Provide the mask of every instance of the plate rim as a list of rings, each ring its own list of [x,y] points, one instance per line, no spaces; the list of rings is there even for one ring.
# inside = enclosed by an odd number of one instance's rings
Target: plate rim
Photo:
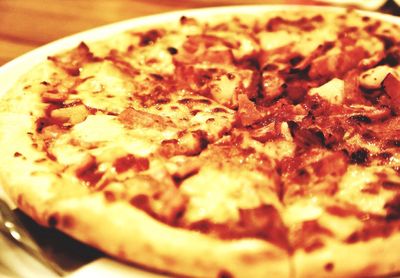
[[[346,8],[334,6],[308,5],[245,5],[223,6],[209,7],[172,11],[137,17],[103,25],[69,35],[45,44],[27,52],[0,66],[0,84],[2,84],[0,91],[0,100],[3,95],[27,72],[31,70],[36,65],[45,60],[47,56],[62,52],[77,46],[82,41],[86,41],[90,42],[99,41],[118,33],[137,28],[156,25],[165,21],[170,22],[177,20],[183,15],[197,17],[205,15],[208,17],[217,15],[222,13],[233,14],[240,12],[242,14],[251,14],[278,11],[293,11],[297,10],[314,11],[321,11],[321,8],[328,12],[342,12],[347,10]],[[366,11],[356,10],[358,13],[388,22],[396,24],[400,26],[400,18],[392,15],[371,11]],[[2,195],[0,186],[0,196]]]

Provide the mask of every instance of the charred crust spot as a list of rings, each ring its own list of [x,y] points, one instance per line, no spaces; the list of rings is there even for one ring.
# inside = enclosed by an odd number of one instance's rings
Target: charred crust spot
[[[324,267],[327,272],[331,272],[334,268],[334,264],[331,262],[330,262],[326,264],[325,265]]]
[[[229,271],[225,270],[220,270],[217,276],[219,278],[234,278],[233,273],[232,275]]]
[[[162,75],[153,73],[149,75],[156,80],[160,81],[164,80],[164,77]]]
[[[181,16],[180,18],[180,22],[182,25],[186,23],[188,19],[186,16]]]
[[[180,19],[180,24],[182,25],[191,24],[195,24],[196,22],[197,21],[193,18],[187,17],[186,16],[182,16]]]
[[[172,47],[168,47],[167,50],[171,55],[175,55],[179,52],[178,51],[176,48]]]
[[[300,56],[296,56],[290,59],[289,61],[292,66],[295,66],[301,62],[304,58],[303,56],[299,55]]]
[[[199,100],[198,101],[198,102],[203,104],[210,105],[213,103],[208,99],[201,99]]]
[[[368,16],[363,16],[362,19],[363,22],[367,22],[371,20],[372,19]]]
[[[372,122],[370,118],[364,115],[353,115],[355,116],[351,116],[349,119],[355,122],[364,123],[368,124]]]
[[[36,132],[41,133],[43,129],[46,125],[46,121],[47,122],[45,118],[39,118],[36,122]]]
[[[199,173],[199,168],[194,168],[193,170],[186,173],[184,174],[186,175],[180,175],[176,174],[172,175],[172,178],[176,186],[179,186],[184,180],[189,178]]]
[[[14,155],[14,157],[20,157],[23,155],[19,152],[15,152]]]
[[[151,29],[153,30],[150,30],[141,35],[141,39],[139,45],[142,46],[147,46],[155,43],[157,39],[158,39],[162,36],[162,32],[161,31],[156,29]]]
[[[198,139],[200,146],[201,150],[205,149],[208,146],[209,142],[207,138],[207,133],[205,131],[201,130],[197,130],[193,132]]]
[[[231,73],[227,73],[227,78],[230,80],[234,80],[235,79],[235,75]]]
[[[369,153],[367,149],[363,149],[363,148],[353,152],[350,156],[350,162],[353,164],[365,164],[368,160]]]
[[[390,147],[396,147],[394,148],[400,147],[400,140],[388,140],[387,142],[387,146]]]
[[[386,220],[388,221],[399,220],[400,218],[400,195],[398,194],[391,200],[384,205],[385,210],[386,208],[387,213]]]
[[[400,183],[396,182],[389,181],[385,181],[382,183],[382,187],[388,190],[400,190]]]
[[[59,214],[58,213],[54,213],[48,217],[47,222],[50,228],[51,227],[56,227],[58,225],[60,218]]]
[[[380,159],[385,160],[389,160],[393,155],[392,153],[388,152],[381,152],[383,153],[379,153],[378,156]]]
[[[268,64],[263,67],[263,71],[274,71],[278,69],[278,66],[275,64]]]

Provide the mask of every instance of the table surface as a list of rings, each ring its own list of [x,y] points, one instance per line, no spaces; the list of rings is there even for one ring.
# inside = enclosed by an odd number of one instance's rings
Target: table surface
[[[312,1],[300,0],[220,0],[214,1],[206,0],[119,0],[6,0],[0,0],[0,66],[20,55],[39,46],[63,37],[98,26],[126,19],[175,10],[232,4],[260,3],[279,4],[312,4]]]
[[[0,0],[0,66],[18,56],[37,47],[65,36],[106,24],[126,19],[175,10],[227,4],[227,0],[214,1],[200,0],[189,0],[183,1],[175,0],[99,0],[95,1],[91,0]],[[289,1],[271,1],[269,2],[284,3]]]

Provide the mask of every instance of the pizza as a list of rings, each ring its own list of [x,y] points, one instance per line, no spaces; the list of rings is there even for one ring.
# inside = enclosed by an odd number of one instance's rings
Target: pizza
[[[394,274],[400,271],[400,81],[400,29],[398,25],[352,10],[326,11],[295,9],[290,11],[224,14],[207,18],[183,16],[169,23],[136,28],[96,42],[82,42],[73,49],[50,56],[25,74],[0,102],[0,173],[2,186],[20,209],[40,224],[63,232],[119,260],[169,274],[193,277],[362,277]]]

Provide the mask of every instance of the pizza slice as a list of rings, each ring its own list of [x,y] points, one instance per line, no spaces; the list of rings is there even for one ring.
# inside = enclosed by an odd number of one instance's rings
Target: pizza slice
[[[400,223],[398,216],[398,193],[399,177],[395,170],[380,166],[361,166],[352,161],[342,152],[329,151],[315,148],[301,154],[302,159],[296,158],[282,160],[282,169],[285,191],[284,195],[285,211],[283,215],[283,219],[290,229],[290,241],[292,245],[295,266],[299,276],[319,276],[322,272],[325,276],[374,275],[398,271],[397,262],[399,258],[391,246],[398,244],[399,240],[397,233]],[[349,251],[355,256],[353,261],[348,256]],[[376,257],[377,253],[381,256],[378,262]]]

